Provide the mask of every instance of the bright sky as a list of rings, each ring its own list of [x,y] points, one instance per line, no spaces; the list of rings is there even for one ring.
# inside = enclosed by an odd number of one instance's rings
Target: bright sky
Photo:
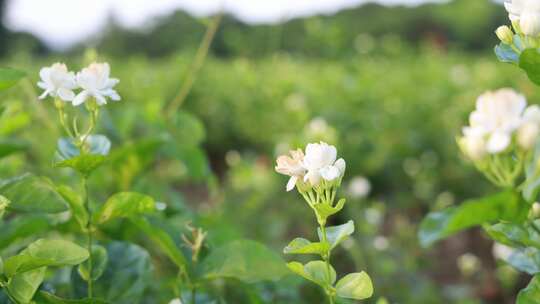
[[[157,16],[162,16],[172,12],[177,9],[183,9],[196,16],[203,16],[211,14],[221,9],[233,14],[244,21],[254,23],[265,23],[278,22],[285,19],[316,14],[329,14],[344,8],[356,6],[368,0],[8,0],[8,7],[5,23],[11,30],[31,32],[39,37],[52,47],[62,49],[98,33],[106,24],[109,16],[113,16],[122,26],[133,27],[139,26]],[[376,2],[387,4],[403,4],[412,5],[427,1],[436,2],[443,2],[447,0],[376,0]]]

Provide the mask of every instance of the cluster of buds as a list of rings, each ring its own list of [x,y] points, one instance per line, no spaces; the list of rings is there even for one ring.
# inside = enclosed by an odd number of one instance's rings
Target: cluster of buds
[[[40,80],[37,84],[40,88],[44,90],[38,99],[44,99],[51,96],[54,100],[54,104],[59,113],[60,121],[61,125],[79,149],[85,150],[87,140],[94,128],[99,114],[99,106],[107,104],[107,99],[117,101],[121,98],[114,89],[119,80],[115,78],[110,78],[110,67],[108,63],[93,63],[76,73],[69,71],[66,65],[62,63],[56,63],[48,67],[45,67],[40,70]],[[74,106],[85,104],[86,108],[90,114],[90,122],[89,126],[85,132],[80,132],[78,126],[77,117],[74,117],[72,123],[68,124],[65,109],[65,103],[70,103]]]
[[[470,114],[469,121],[470,125],[463,128],[463,135],[458,138],[458,143],[462,151],[491,181],[500,186],[514,186],[515,180],[519,177],[523,170],[525,160],[534,146],[540,133],[540,107],[536,105],[527,106],[527,102],[524,96],[511,89],[501,89],[496,91],[483,93],[477,100],[476,109]]]
[[[512,25],[512,29],[507,26],[500,26],[496,31],[496,35],[503,43],[511,46],[518,51],[524,48],[540,46],[540,2],[536,0],[511,0],[504,3]],[[516,41],[516,37],[519,37],[519,41]]]
[[[277,158],[277,165],[275,169],[279,173],[290,176],[289,182],[287,183],[286,190],[291,191],[296,187],[299,192],[310,206],[317,212],[318,206],[328,206],[332,207],[335,199],[337,189],[340,185],[345,172],[346,164],[344,158],[337,159],[337,151],[335,147],[324,142],[308,144],[304,153],[301,149],[290,151],[289,155],[282,155]],[[326,220],[318,216],[319,221]]]

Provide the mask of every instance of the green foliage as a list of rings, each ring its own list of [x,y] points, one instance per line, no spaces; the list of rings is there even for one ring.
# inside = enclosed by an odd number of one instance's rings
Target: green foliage
[[[364,271],[359,273],[352,273],[347,275],[338,281],[336,285],[336,289],[338,297],[360,300],[364,299],[369,298],[373,295],[373,286],[370,278]]]
[[[499,220],[518,221],[522,220],[526,217],[528,210],[527,204],[522,200],[520,195],[512,191],[506,191],[497,194],[476,200],[468,200],[456,207],[452,207],[436,212],[431,213],[422,221],[418,235],[422,246],[426,247],[431,245],[437,241],[468,228]]]
[[[106,156],[109,152],[111,144],[107,137],[102,135],[92,135],[87,138],[88,153],[81,154],[79,148],[75,145],[71,139],[63,138],[59,139],[58,143],[58,147],[56,155],[56,161],[54,166],[60,168],[67,167],[77,171],[84,176],[88,176],[108,159]]]
[[[282,259],[275,253],[262,244],[249,240],[237,240],[215,249],[201,263],[201,268],[205,277],[209,279],[220,278],[234,278],[249,283],[264,281],[273,281],[278,280],[284,276],[287,272]]]
[[[20,273],[12,277],[6,287],[8,294],[15,300],[20,303],[30,303],[34,295],[41,284],[45,276],[46,267],[42,267],[33,270]]]
[[[21,212],[29,212],[36,213],[40,212],[47,213],[58,213],[68,210],[67,204],[55,190],[54,185],[47,179],[42,177],[38,177],[31,174],[26,174],[18,177],[6,180],[0,181],[0,194],[12,201],[8,209]]]
[[[519,58],[519,67],[524,70],[531,81],[540,86],[540,54],[537,49],[528,48],[530,49],[524,49]]]
[[[311,242],[308,240],[301,238],[296,238],[286,246],[283,251],[286,254],[313,254],[324,255],[330,249],[330,245],[326,242]]]
[[[122,192],[111,196],[95,214],[95,218],[98,223],[102,224],[106,222],[117,218],[128,217],[149,213],[155,211],[155,202],[153,198],[143,194],[132,192]]]
[[[533,277],[528,286],[519,293],[516,304],[532,304],[537,303],[539,298],[540,298],[540,275],[539,277],[538,275]]]
[[[18,70],[7,68],[0,68],[0,91],[7,89],[11,87],[16,84],[19,80],[25,77],[26,73],[23,72]]]
[[[336,273],[332,266],[329,266],[330,272],[327,272],[327,264],[323,261],[311,261],[304,265],[298,262],[291,262],[287,264],[287,267],[293,272],[325,288],[331,287],[335,283],[336,279]]]
[[[86,281],[90,280],[95,281],[101,277],[107,266],[108,262],[108,257],[107,250],[103,246],[97,245],[92,245],[92,267],[90,270],[89,260],[87,260],[83,263],[78,266],[78,272],[82,279]]]
[[[28,144],[25,142],[20,140],[12,139],[0,138],[0,158],[2,158],[10,155],[14,153],[26,150],[28,148]]]
[[[4,274],[9,278],[13,277],[18,274],[48,266],[56,267],[72,265],[77,265],[88,259],[89,255],[87,250],[71,242],[60,240],[53,240],[41,239],[34,242],[19,254],[6,259],[4,265]]]
[[[107,302],[103,300],[94,298],[76,299],[64,299],[44,291],[39,291],[36,295],[35,299],[37,303],[44,304],[107,304]]]
[[[328,227],[326,229],[326,238],[330,246],[330,249],[334,249],[337,246],[348,237],[354,233],[354,222],[351,220],[346,223],[341,225]],[[322,232],[320,228],[318,228],[317,232],[318,232],[319,238],[322,242],[323,238]]]

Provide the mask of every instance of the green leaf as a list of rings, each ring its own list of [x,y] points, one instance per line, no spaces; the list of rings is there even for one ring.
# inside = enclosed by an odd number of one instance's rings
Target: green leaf
[[[513,267],[521,271],[532,275],[540,273],[540,250],[532,247],[525,248],[516,249],[512,252],[506,261],[509,264]]]
[[[527,287],[519,292],[517,299],[516,304],[537,304],[540,298],[540,275],[535,275],[532,279]]]
[[[530,48],[524,50],[521,54],[519,60],[519,67],[524,70],[531,81],[540,86],[540,54],[537,49]]]
[[[58,266],[78,265],[87,259],[89,255],[87,250],[71,242],[62,240],[56,240],[40,239],[31,244],[18,255],[8,258],[5,262],[5,275],[8,277],[12,277],[17,274],[46,266]]]
[[[491,226],[487,225],[484,226],[484,229],[491,238],[496,241],[505,245],[513,247],[528,247],[528,246],[540,248],[540,235],[533,228],[529,228],[524,224],[518,224],[506,222],[502,223],[499,223]]]
[[[511,191],[506,191],[494,195],[475,200],[469,200],[456,207],[451,207],[441,211],[429,213],[421,223],[418,235],[422,246],[427,247],[438,241],[458,232],[471,227],[493,222],[500,220],[504,220],[513,222],[522,220],[527,216],[528,206],[519,195]]]
[[[149,222],[147,218],[141,217],[131,217],[130,219],[132,223],[145,233],[166,255],[170,258],[172,262],[180,268],[185,268],[187,264],[186,258],[176,245],[174,241],[171,236],[157,226],[153,225]]]
[[[26,238],[42,232],[47,230],[51,225],[49,220],[46,216],[40,215],[29,215],[22,217],[16,217],[8,221],[4,221],[0,222],[0,231],[3,231],[0,234],[0,249],[5,248],[10,245],[17,240]]]
[[[105,156],[101,155],[87,154],[77,156],[69,159],[57,162],[54,165],[54,167],[61,168],[70,168],[78,172],[82,175],[87,177],[94,171],[104,163],[107,159]]]
[[[338,297],[360,300],[370,298],[373,294],[373,285],[371,280],[368,274],[364,272],[358,273],[352,273],[347,275],[338,281],[336,285],[336,289]]]
[[[6,287],[11,296],[20,303],[30,303],[36,292],[39,287],[43,281],[45,275],[46,267],[42,267],[40,268],[18,274],[11,278],[9,282]]]
[[[59,185],[61,186],[56,187],[56,190],[69,205],[73,217],[80,226],[81,231],[86,231],[86,228],[88,221],[89,216],[86,210],[82,199],[79,194],[69,187],[64,185]]]
[[[36,295],[35,299],[37,303],[42,304],[107,304],[107,302],[101,299],[94,298],[74,299],[64,299],[44,291],[39,291]]]
[[[0,138],[0,158],[2,158],[10,155],[17,152],[23,151],[28,148],[28,144],[26,142],[19,140],[3,138]]]
[[[328,274],[326,262],[322,261],[311,261],[304,265],[298,262],[291,262],[287,264],[287,267],[293,272],[303,277],[308,280],[313,282],[323,287],[331,286],[335,283],[336,279],[336,273],[333,267],[329,265],[330,272]]]
[[[88,281],[91,279],[95,281],[101,277],[103,273],[106,268],[108,261],[108,256],[106,248],[102,246],[98,245],[92,245],[92,273],[91,277],[89,268],[90,259],[88,259],[84,262],[78,266],[78,270],[79,274],[83,280]]]
[[[324,255],[330,248],[328,243],[317,242],[313,242],[313,243],[306,239],[302,238],[297,238],[292,241],[284,248],[283,252],[286,254],[315,254]]]
[[[344,198],[339,200],[335,207],[331,206],[330,204],[324,203],[316,204],[313,206],[316,210],[319,217],[326,219],[330,216],[339,212],[344,206],[346,201]]]
[[[355,228],[354,227],[354,222],[351,220],[346,223],[341,225],[328,227],[326,229],[326,234],[327,240],[330,245],[330,249],[333,249],[354,232]],[[319,238],[322,242],[323,239],[322,236],[323,236],[322,232],[320,228],[317,229]]]
[[[68,210],[68,205],[56,191],[54,185],[47,179],[29,174],[27,174],[7,180],[0,181],[0,194],[4,196],[11,201],[9,209],[22,212],[27,212],[60,213]]]
[[[111,145],[109,139],[103,135],[90,135],[88,138],[86,143],[88,147],[88,153],[82,154],[74,143],[72,139],[66,138],[62,138],[58,140],[57,149],[54,166],[57,167],[66,167],[71,168],[76,171],[85,176],[88,176],[106,161]]]
[[[21,79],[26,76],[26,73],[21,71],[9,68],[0,68],[0,91],[3,90],[7,89],[13,86]]]
[[[238,240],[227,244],[212,251],[202,262],[201,268],[208,279],[218,278],[222,277],[227,278],[234,278],[247,283],[253,283],[261,281],[274,281],[279,279],[287,273],[284,262],[279,255],[269,249],[264,244],[249,240]]]
[[[155,202],[153,198],[139,193],[131,192],[123,192],[112,195],[96,214],[95,220],[101,224],[116,218],[121,218],[130,217],[155,211]]]
[[[4,272],[4,265],[3,260],[0,256],[0,274],[1,276]]]
[[[135,304],[141,302],[145,291],[152,282],[154,278],[152,274],[152,265],[150,256],[146,250],[137,245],[124,242],[111,242],[106,247],[108,253],[109,259],[108,265],[103,274],[98,280],[94,282],[94,294],[98,295],[108,302],[116,304]],[[72,280],[74,284],[76,296],[83,297],[87,295],[86,284],[80,277],[77,270],[72,272]]]

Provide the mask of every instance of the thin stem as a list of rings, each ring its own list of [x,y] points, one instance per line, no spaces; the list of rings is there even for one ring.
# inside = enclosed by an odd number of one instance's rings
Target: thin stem
[[[87,248],[89,253],[88,264],[89,268],[88,291],[88,297],[92,299],[93,291],[93,265],[92,246],[93,242],[92,227],[92,215],[89,200],[89,192],[88,188],[87,177],[83,177],[84,197],[84,203],[88,216],[87,229]]]
[[[210,47],[218,28],[222,18],[222,14],[220,13],[215,16],[211,23],[208,27],[204,37],[198,49],[193,62],[182,86],[178,94],[171,102],[167,108],[166,106],[165,116],[169,118],[176,113],[178,109],[183,103],[190,91],[196,79],[197,74],[203,64],[208,53]]]
[[[330,259],[330,249],[328,249],[326,253],[323,257],[323,259],[326,265],[326,270],[327,278],[331,279]],[[328,243],[327,238],[325,226],[325,223],[320,222],[319,224],[321,229],[322,239],[323,243]],[[330,304],[334,304],[334,300],[332,295],[327,291],[326,291],[329,301]]]

